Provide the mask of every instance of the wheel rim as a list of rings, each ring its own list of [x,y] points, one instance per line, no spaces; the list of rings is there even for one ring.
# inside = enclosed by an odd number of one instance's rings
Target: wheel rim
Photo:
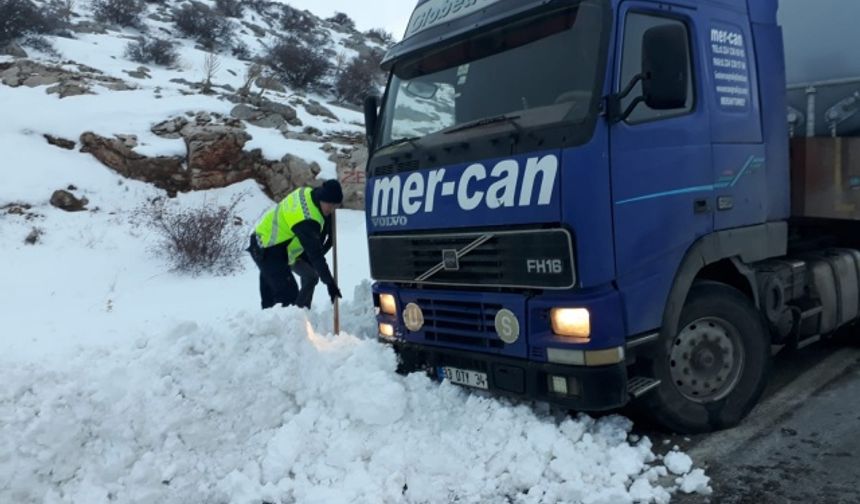
[[[736,386],[741,376],[744,365],[745,355],[739,332],[730,322],[719,318],[710,317],[700,319],[687,325],[674,340],[669,358],[669,368],[673,383],[679,392],[688,399],[699,403],[714,402],[727,396]]]

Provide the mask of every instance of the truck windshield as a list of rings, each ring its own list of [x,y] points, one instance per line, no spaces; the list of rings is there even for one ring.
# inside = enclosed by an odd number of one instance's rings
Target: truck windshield
[[[532,126],[553,122],[583,122],[593,110],[592,103],[597,88],[601,38],[603,23],[591,13],[600,9],[589,9],[589,14],[581,15],[582,7],[578,6],[523,19],[454,44],[405,59],[394,66],[383,114],[378,147],[420,138],[439,132],[452,132],[492,124],[524,122]]]

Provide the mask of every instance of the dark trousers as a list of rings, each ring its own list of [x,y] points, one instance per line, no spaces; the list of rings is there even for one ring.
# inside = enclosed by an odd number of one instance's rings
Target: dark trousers
[[[310,309],[316,285],[319,283],[319,275],[304,255],[298,258],[292,269],[301,278],[301,286],[296,301],[297,306]]]
[[[251,235],[249,251],[260,272],[259,283],[262,309],[267,309],[279,304],[286,306],[297,304],[298,286],[289,264],[286,243],[265,249],[259,246],[254,235]]]

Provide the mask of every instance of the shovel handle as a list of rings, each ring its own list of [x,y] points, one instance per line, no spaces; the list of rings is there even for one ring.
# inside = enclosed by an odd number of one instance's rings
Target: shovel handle
[[[339,285],[338,275],[337,230],[337,221],[336,219],[337,211],[335,210],[332,215],[332,227],[331,231],[332,235],[333,272],[333,276],[336,284]],[[333,309],[334,315],[334,334],[339,334],[340,330],[339,298],[335,297]]]

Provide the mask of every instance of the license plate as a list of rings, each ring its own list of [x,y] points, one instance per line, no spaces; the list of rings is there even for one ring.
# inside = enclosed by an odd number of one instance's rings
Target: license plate
[[[450,367],[439,367],[439,375],[440,379],[447,380],[455,384],[476,388],[487,390],[488,388],[487,374],[470,370],[466,370]]]

